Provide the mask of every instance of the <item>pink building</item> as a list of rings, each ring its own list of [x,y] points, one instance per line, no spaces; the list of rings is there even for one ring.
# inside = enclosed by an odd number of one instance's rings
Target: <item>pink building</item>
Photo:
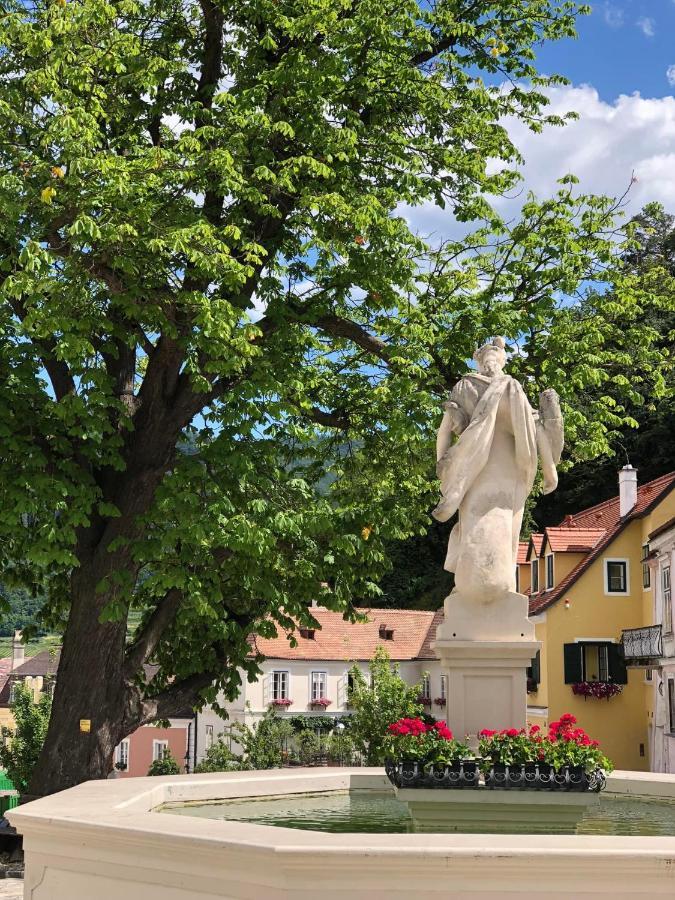
[[[193,722],[191,718],[171,720],[170,728],[157,727],[153,725],[143,726],[123,740],[116,749],[114,758],[115,766],[127,767],[119,773],[121,777],[134,777],[147,775],[152,762],[163,757],[168,752],[175,759],[182,771],[193,771],[193,753],[192,748]]]

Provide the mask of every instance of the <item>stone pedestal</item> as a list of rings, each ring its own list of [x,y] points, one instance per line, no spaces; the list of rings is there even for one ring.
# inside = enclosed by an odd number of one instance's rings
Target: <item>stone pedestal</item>
[[[586,810],[599,802],[599,795],[594,793],[568,793],[507,790],[487,790],[483,787],[471,790],[397,789],[397,798],[408,805],[415,832],[526,834],[574,834]]]
[[[527,618],[527,597],[512,591],[497,602],[481,604],[467,603],[455,592],[445,599],[445,620],[438,630],[433,648],[441,663],[441,672],[446,676],[447,712],[448,725],[458,739],[475,735],[482,729],[523,728],[526,723],[527,696],[526,691],[526,671],[541,644],[534,639],[534,626]]]

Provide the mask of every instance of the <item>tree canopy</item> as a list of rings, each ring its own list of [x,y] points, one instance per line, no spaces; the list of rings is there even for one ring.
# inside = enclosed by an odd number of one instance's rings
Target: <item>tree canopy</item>
[[[519,156],[503,123],[515,117],[535,130],[564,123],[546,114],[546,88],[562,79],[536,73],[535,46],[573,34],[577,5],[557,0],[236,0],[36,0],[5,0],[0,33],[0,491],[1,577],[45,594],[44,621],[65,631],[50,729],[32,789],[39,794],[108,773],[115,743],[139,725],[238,689],[238,666],[255,669],[247,635],[311,620],[311,598],[348,611],[354,597],[373,598],[384,563],[383,541],[421,530],[434,492],[432,440],[440,403],[481,340],[502,333],[517,351],[511,367],[532,392],[554,386],[562,394],[572,452],[587,457],[604,451],[617,408],[602,394],[578,409],[575,398],[589,385],[615,378],[607,364],[630,358],[644,394],[661,387],[662,350],[640,323],[644,298],[625,285],[618,300],[598,292],[592,317],[577,315],[580,286],[610,280],[614,249],[613,200],[579,196],[570,177],[550,199],[527,198],[520,216],[505,224],[487,202],[517,185]],[[426,240],[411,227],[411,210],[424,204],[444,207],[454,240]],[[640,341],[627,344],[611,313],[618,302]],[[92,739],[85,745],[77,737],[79,718],[92,719]],[[141,619],[128,644],[128,615]]]

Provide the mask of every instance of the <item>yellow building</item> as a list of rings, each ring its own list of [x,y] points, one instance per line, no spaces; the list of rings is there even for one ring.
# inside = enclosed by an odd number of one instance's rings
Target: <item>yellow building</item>
[[[565,518],[561,525],[533,536],[519,551],[518,577],[521,591],[530,593],[530,614],[543,647],[528,672],[528,720],[545,728],[565,712],[571,712],[592,737],[597,738],[618,769],[649,770],[649,738],[653,715],[654,694],[649,661],[658,657],[657,642],[639,655],[623,649],[637,633],[630,630],[654,625],[653,600],[650,584],[649,535],[675,516],[675,472],[638,487],[636,470],[627,465],[619,474],[619,496]]]

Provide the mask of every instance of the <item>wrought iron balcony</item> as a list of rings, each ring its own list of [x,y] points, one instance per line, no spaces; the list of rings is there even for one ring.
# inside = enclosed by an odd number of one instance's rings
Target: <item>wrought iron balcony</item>
[[[660,658],[663,654],[662,637],[662,626],[658,624],[653,626],[622,630],[622,643],[625,662],[629,665],[638,665],[644,661],[653,661]]]

